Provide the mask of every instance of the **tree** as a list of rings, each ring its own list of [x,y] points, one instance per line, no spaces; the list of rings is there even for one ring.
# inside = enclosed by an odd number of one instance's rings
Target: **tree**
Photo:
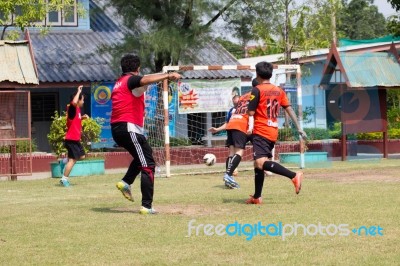
[[[215,0],[202,1],[188,0],[176,0],[172,1],[160,0],[108,0],[110,5],[114,6],[123,19],[123,23],[127,28],[133,30],[126,37],[123,43],[112,47],[108,47],[113,54],[113,58],[119,58],[121,54],[130,51],[138,51],[143,61],[143,65],[149,67],[157,72],[161,71],[163,66],[171,64],[177,65],[179,60],[184,60],[185,56],[190,58],[190,53],[184,53],[191,49],[193,55],[193,49],[200,46],[211,37],[209,34],[211,25],[231,6],[238,0],[225,0],[221,1]]]
[[[387,20],[387,31],[395,37],[400,36],[400,15],[391,15]]]
[[[379,37],[383,36],[387,34],[386,26],[386,22],[385,18],[383,14],[379,13],[377,6],[373,5],[374,0],[352,0],[348,3],[344,0],[344,6],[339,18],[340,19],[339,30],[343,32],[346,37],[352,39],[370,39]]]
[[[253,0],[249,0],[245,1],[239,1],[237,2],[229,8],[223,18],[227,23],[226,29],[230,30],[232,32],[232,36],[238,39],[240,43],[242,50],[242,54],[239,58],[245,56],[246,50],[245,50],[249,42],[256,39],[256,35],[253,28],[254,24],[254,19],[257,15],[257,12],[252,8]]]
[[[229,52],[236,58],[242,58],[243,56],[243,48],[241,45],[237,44],[225,39],[219,37],[215,40],[220,44]]]
[[[400,1],[398,0],[387,0],[389,4],[390,3],[395,10],[396,8],[396,11],[400,11]]]
[[[311,13],[307,15],[306,30],[306,35],[309,40],[308,42],[311,47],[318,48],[324,48],[329,47],[332,42],[336,43],[338,38],[342,38],[342,34],[337,30],[337,25],[341,22],[338,19],[338,15],[341,11],[343,7],[341,1],[342,0],[324,0],[326,1],[313,0],[311,3],[313,8]]]
[[[48,12],[64,10],[64,15],[68,16],[73,10],[76,0],[22,0],[0,0],[0,26],[3,27],[0,39],[4,39],[7,28],[12,27],[16,27],[23,31],[27,27],[39,27],[44,33],[50,26],[43,26],[38,23],[44,20]],[[86,15],[82,5],[78,4],[77,9],[80,16]],[[16,39],[16,35],[11,32],[10,36],[14,36]]]

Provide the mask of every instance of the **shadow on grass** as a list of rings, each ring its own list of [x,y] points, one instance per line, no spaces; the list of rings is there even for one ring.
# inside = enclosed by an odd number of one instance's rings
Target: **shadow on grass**
[[[262,203],[264,205],[274,205],[287,204],[291,205],[296,204],[296,200],[290,199],[291,198],[287,198],[284,200],[280,200],[282,199],[277,200],[272,197],[270,197],[264,198],[263,196]],[[226,198],[222,199],[223,204],[224,203],[234,203],[248,205],[244,202],[249,198],[236,199],[238,198]],[[253,204],[248,204],[251,205]]]
[[[218,188],[226,190],[232,190],[228,188],[223,184],[221,185],[216,185],[212,187],[214,188]]]
[[[134,210],[130,208],[109,208],[103,207],[105,208],[92,208],[92,211],[103,213],[139,213],[139,211],[138,210]]]

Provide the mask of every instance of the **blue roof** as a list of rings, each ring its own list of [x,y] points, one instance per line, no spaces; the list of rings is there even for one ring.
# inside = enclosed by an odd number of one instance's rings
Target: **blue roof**
[[[378,86],[387,87],[400,87],[400,65],[391,53],[365,53],[361,54],[355,53],[340,53],[340,58],[341,60],[351,87],[374,87]]]
[[[31,37],[33,49],[38,70],[40,82],[88,82],[111,81],[115,80],[118,75],[119,69],[112,66],[113,59],[109,52],[100,53],[99,48],[104,45],[111,45],[117,43],[122,43],[126,30],[113,15],[110,10],[103,10],[102,7],[96,4],[101,2],[90,0],[90,24],[91,30],[83,30],[59,31],[52,29],[47,35],[43,36],[38,32],[31,32]],[[235,65],[240,63],[220,45],[214,42],[209,42],[206,46],[199,51],[194,52],[192,65]],[[188,71],[182,74],[186,78],[208,79],[219,78],[246,77],[251,77],[251,71],[221,70],[223,71]]]

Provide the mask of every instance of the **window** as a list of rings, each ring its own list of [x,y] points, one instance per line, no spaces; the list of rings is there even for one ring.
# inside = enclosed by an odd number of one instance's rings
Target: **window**
[[[67,6],[60,10],[48,10],[46,16],[43,20],[39,20],[34,18],[29,18],[33,20],[32,24],[36,26],[78,26],[77,4],[77,0],[74,0],[72,4]],[[16,6],[14,14],[10,15],[9,21],[23,14],[22,6]],[[34,0],[33,4],[37,6],[39,11],[39,2]],[[0,14],[0,19],[5,21],[4,14]],[[46,0],[46,4],[48,7],[49,0]]]
[[[76,26],[78,25],[78,21],[77,10],[76,1],[71,5],[67,6],[62,9],[58,11],[49,11],[46,18],[46,25],[57,26]]]
[[[62,10],[62,21],[63,25],[67,25],[76,26],[77,24],[77,13],[76,2],[74,5],[70,6],[67,7]]]
[[[32,118],[32,122],[48,121],[52,121],[52,116],[54,115],[54,111],[58,109],[57,106],[58,106],[57,99],[57,94],[55,93],[32,93],[31,96],[31,104]]]

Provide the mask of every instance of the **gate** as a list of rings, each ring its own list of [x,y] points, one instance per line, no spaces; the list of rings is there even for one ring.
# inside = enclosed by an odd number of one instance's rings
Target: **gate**
[[[17,176],[32,175],[32,153],[31,146],[32,142],[31,137],[31,114],[30,91],[0,91],[0,176],[7,176],[12,180],[17,180]]]

